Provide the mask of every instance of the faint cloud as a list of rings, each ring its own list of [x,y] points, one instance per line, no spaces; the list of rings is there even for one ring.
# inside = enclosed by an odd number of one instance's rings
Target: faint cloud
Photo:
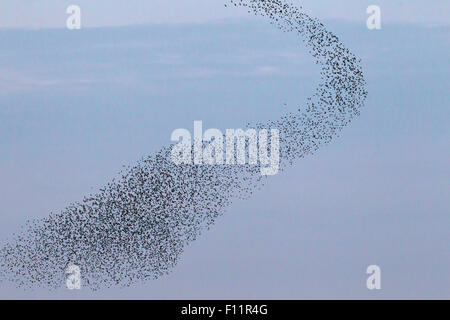
[[[274,66],[260,66],[256,68],[256,74],[261,75],[270,75],[274,74],[278,72],[278,68]]]
[[[38,90],[49,88],[57,88],[70,86],[78,88],[98,83],[107,83],[130,84],[131,80],[129,79],[117,77],[107,78],[68,78],[44,76],[33,74],[28,74],[25,72],[20,72],[16,70],[0,70],[0,95],[4,95],[23,91]]]

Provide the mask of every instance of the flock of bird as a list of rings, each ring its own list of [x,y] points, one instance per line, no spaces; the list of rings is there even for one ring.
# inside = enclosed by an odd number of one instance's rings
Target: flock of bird
[[[17,286],[59,288],[65,285],[67,266],[73,264],[80,267],[83,287],[94,289],[116,286],[129,286],[135,283],[157,278],[171,271],[179,259],[186,245],[197,239],[202,232],[209,229],[235,198],[247,198],[265,183],[267,177],[261,176],[259,165],[175,165],[170,158],[171,146],[167,146],[155,154],[141,160],[134,165],[126,168],[114,179],[98,192],[68,206],[63,212],[53,213],[44,219],[29,221],[21,231],[11,236],[0,249],[0,280],[14,282]],[[295,160],[311,154],[321,146],[327,143],[360,112],[366,97],[365,83],[359,59],[346,48],[333,33],[329,32],[321,22],[307,15],[301,8],[281,0],[229,0],[232,5],[246,7],[249,12],[266,17],[282,31],[297,33],[321,69],[321,81],[305,107],[284,114],[278,119],[258,124],[258,128],[278,128],[280,132],[280,170],[284,170]]]

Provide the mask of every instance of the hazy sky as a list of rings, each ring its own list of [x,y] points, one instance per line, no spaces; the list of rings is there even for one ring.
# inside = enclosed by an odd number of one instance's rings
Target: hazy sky
[[[449,27],[426,27],[418,25],[389,26],[377,31],[369,31],[364,23],[335,21],[326,24],[362,60],[369,96],[360,117],[342,131],[341,136],[312,156],[297,162],[289,169],[273,178],[248,201],[238,201],[231,205],[213,227],[187,248],[173,272],[166,277],[127,289],[69,291],[64,289],[53,292],[41,290],[31,292],[0,285],[0,298],[23,297],[102,298],[106,297],[143,298],[449,298],[450,179],[449,74]],[[205,128],[237,128],[251,122],[278,117],[284,108],[302,107],[319,80],[319,70],[295,36],[281,32],[263,20],[250,18],[243,21],[196,24],[87,29],[78,31],[58,30],[0,30],[0,232],[2,240],[15,232],[29,219],[45,217],[105,185],[122,168],[170,143],[170,133],[177,128],[191,128],[194,120],[202,119]],[[153,17],[168,21],[167,1],[134,1],[133,9],[113,6],[116,1],[90,1],[79,1],[88,19],[91,7],[90,25],[147,22]],[[2,26],[57,26],[55,1],[1,1]],[[367,291],[365,269],[370,264],[380,265],[382,272],[382,290]],[[190,8],[183,16],[203,20],[215,5],[210,1],[194,1],[202,4],[200,12]],[[311,7],[321,15],[353,14],[359,10],[330,9],[316,4]],[[445,1],[433,1],[428,10],[423,4],[421,14],[431,12]],[[64,26],[64,1],[58,1],[62,10],[61,22]],[[175,5],[170,5],[173,21],[183,21],[173,13]],[[146,17],[143,8],[152,8]],[[32,3],[32,11],[24,3]]]
[[[66,8],[72,4],[80,5],[82,12],[82,21],[84,27],[160,23],[201,22],[241,17],[248,17],[245,10],[225,8],[224,3],[229,0],[151,0],[134,0],[128,1],[116,0],[2,0],[0,4],[0,27],[42,28],[49,27],[63,28],[67,17]],[[435,0],[431,1],[419,0],[347,0],[343,1],[329,0],[292,1],[304,6],[306,10],[321,19],[342,19],[356,21],[364,21],[367,16],[365,10],[371,4],[379,5],[382,10],[383,21],[387,23],[395,22],[399,23],[410,22],[421,23],[429,25],[449,23],[448,15],[450,4],[449,0]]]

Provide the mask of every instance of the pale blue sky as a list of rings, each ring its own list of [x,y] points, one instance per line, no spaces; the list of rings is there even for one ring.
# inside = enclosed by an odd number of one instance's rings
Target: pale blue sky
[[[328,25],[354,53],[362,58],[369,96],[361,115],[335,140],[312,157],[297,162],[292,168],[276,176],[249,200],[235,202],[209,231],[187,248],[179,263],[169,276],[127,289],[71,292],[67,290],[27,292],[1,285],[0,298],[22,297],[95,298],[115,297],[132,298],[449,298],[450,276],[450,217],[449,77],[449,27],[425,27],[417,24],[385,25],[381,31],[370,31],[360,22],[326,21]],[[114,177],[124,164],[129,164],[169,143],[171,131],[178,127],[191,128],[193,120],[202,119],[205,127],[236,128],[248,122],[278,117],[284,108],[295,108],[304,103],[318,81],[318,69],[294,35],[282,33],[263,20],[248,18],[240,21],[169,24],[79,30],[0,30],[0,235],[4,239],[31,218],[44,217],[96,190]],[[382,269],[382,291],[367,291],[365,268],[377,263]],[[24,13],[23,1],[7,1],[0,5]],[[22,21],[41,27],[31,16]],[[50,23],[50,9],[42,20]],[[116,6],[110,13],[118,18],[118,10]],[[38,7],[41,1],[26,1]],[[93,8],[105,2],[96,1]]]
[[[151,0],[134,0],[128,1],[116,0],[4,0],[0,4],[0,28],[48,28],[64,28],[67,16],[66,9],[71,4],[79,5],[82,10],[83,26],[88,27],[128,25],[155,23],[167,23],[204,22],[235,18],[247,18],[248,16],[245,9],[225,9],[226,0]],[[387,23],[401,23],[410,22],[431,25],[449,23],[448,13],[450,8],[450,2],[446,0],[435,0],[431,1],[419,0],[345,0],[341,1],[331,0],[297,0],[292,2],[305,6],[306,11],[321,19],[343,19],[353,21],[364,21],[367,16],[365,12],[368,6],[374,4],[378,5],[382,8],[383,21]]]

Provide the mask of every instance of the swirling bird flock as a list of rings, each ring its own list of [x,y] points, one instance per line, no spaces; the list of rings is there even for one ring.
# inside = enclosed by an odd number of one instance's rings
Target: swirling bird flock
[[[175,165],[171,159],[171,146],[166,146],[156,153],[121,171],[119,175],[98,192],[70,205],[61,212],[51,214],[44,219],[29,221],[20,232],[11,236],[0,249],[0,280],[11,282],[20,287],[32,287],[59,288],[65,285],[67,265],[76,265],[80,268],[83,286],[94,290],[114,286],[129,286],[139,282],[155,279],[170,272],[180,258],[186,245],[198,238],[203,231],[207,230],[235,199],[248,197],[271,178],[260,175],[260,165],[227,165],[189,164]],[[297,33],[321,69],[321,81],[303,108],[282,114],[281,118],[258,124],[258,128],[278,128],[280,133],[280,170],[285,170],[295,160],[314,153],[319,147],[329,142],[359,114],[367,95],[360,60],[341,43],[336,35],[328,31],[322,23],[303,12],[302,8],[281,0],[229,0],[228,5],[245,7],[251,13],[266,17],[282,31]]]

